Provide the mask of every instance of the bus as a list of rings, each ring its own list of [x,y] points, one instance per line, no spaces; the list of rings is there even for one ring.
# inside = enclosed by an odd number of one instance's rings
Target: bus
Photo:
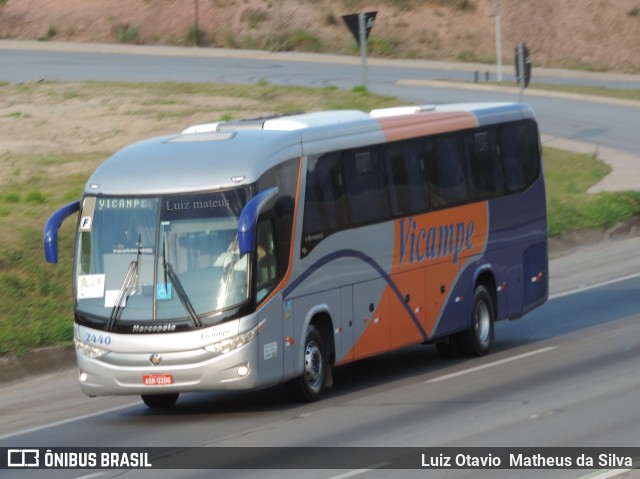
[[[411,345],[433,344],[442,355],[482,356],[493,345],[495,321],[521,317],[547,300],[548,278],[546,201],[539,134],[534,114],[528,105],[516,103],[474,103],[397,107],[370,111],[325,111],[194,125],[180,133],[138,142],[112,155],[89,176],[82,198],[54,213],[45,224],[44,244],[47,261],[54,263],[58,260],[58,226],[78,211],[73,272],[74,338],[81,391],[90,396],[137,394],[151,408],[172,407],[182,392],[257,389],[283,383],[295,399],[316,401],[332,383],[334,367]]]

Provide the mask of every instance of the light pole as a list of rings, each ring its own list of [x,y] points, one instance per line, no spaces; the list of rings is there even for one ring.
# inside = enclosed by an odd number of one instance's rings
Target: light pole
[[[502,81],[503,77],[502,72],[502,64],[501,41],[500,18],[500,11],[499,0],[494,0],[495,14],[495,26],[496,48],[497,74],[497,81]]]

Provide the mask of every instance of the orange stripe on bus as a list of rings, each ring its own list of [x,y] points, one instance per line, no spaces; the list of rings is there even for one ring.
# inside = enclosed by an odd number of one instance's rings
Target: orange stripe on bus
[[[351,349],[338,364],[344,364],[348,362],[406,346],[423,342],[424,338],[401,301],[405,301],[419,321],[429,338],[433,335],[447,300],[456,301],[448,296],[468,259],[481,254],[486,250],[488,235],[488,202],[481,202],[395,220],[395,248],[391,279],[403,296],[399,298],[387,285],[374,313],[365,318],[353,318],[353,320],[366,322],[366,327]]]
[[[408,116],[401,116],[382,118],[378,119],[388,142],[401,140],[442,133],[477,127],[477,122],[475,116],[467,112],[427,112],[425,113],[419,113]]]

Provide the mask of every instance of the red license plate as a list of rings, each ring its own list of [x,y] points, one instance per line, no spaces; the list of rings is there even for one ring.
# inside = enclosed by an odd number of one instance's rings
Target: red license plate
[[[173,378],[172,374],[152,374],[150,375],[143,375],[143,384],[149,386],[165,385],[169,385],[173,384]]]

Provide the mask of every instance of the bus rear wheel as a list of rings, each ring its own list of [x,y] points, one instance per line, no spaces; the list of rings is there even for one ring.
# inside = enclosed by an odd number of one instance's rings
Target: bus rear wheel
[[[475,357],[487,354],[492,345],[494,337],[494,332],[495,310],[492,297],[486,286],[479,284],[474,291],[472,311],[471,326],[469,329],[458,334],[456,338],[456,345],[462,354]]]
[[[156,409],[170,408],[173,407],[179,397],[179,393],[175,393],[171,394],[163,394],[141,395],[142,400],[149,408]]]
[[[301,376],[293,379],[286,384],[289,395],[295,400],[301,402],[311,402],[320,398],[324,391],[329,366],[328,366],[325,342],[320,332],[315,326],[311,325],[307,331],[304,345],[303,358],[303,372]]]

